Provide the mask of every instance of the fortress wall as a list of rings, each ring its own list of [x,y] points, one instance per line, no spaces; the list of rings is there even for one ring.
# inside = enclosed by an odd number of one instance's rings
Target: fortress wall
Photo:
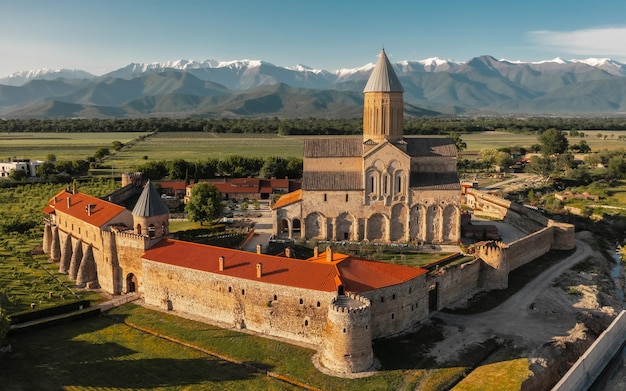
[[[103,197],[108,201],[119,205],[126,200],[138,194],[142,191],[142,187],[138,186],[133,183],[122,184],[124,186],[108,195],[109,196]],[[122,177],[124,181],[124,176],[122,176]]]
[[[511,224],[525,232],[535,232],[547,226],[551,220],[539,213],[527,207],[504,199],[500,197],[469,188],[466,191],[464,203],[472,207],[478,214],[500,219],[507,223]]]
[[[554,236],[554,227],[547,227],[539,231],[531,234],[508,244],[508,250],[509,268],[509,272],[532,261],[549,252],[552,247]]]
[[[137,290],[141,293],[144,282],[144,272],[141,258],[151,241],[148,237],[127,233],[114,233],[115,243],[115,247],[117,250],[117,265],[115,273],[112,276],[114,282],[120,288],[121,292],[127,292],[127,288],[125,279],[131,273],[136,276],[138,285]],[[109,258],[113,259],[113,255]],[[107,263],[111,264],[110,260]]]
[[[140,287],[141,292],[147,304],[201,317],[210,322],[225,324],[295,341],[320,345],[328,313],[328,305],[335,296],[335,292],[324,292],[264,283],[262,278],[257,281],[242,279],[144,260],[143,259],[144,276],[148,276]]]
[[[477,259],[469,262],[439,269],[430,273],[426,280],[427,287],[431,287],[437,283],[438,295],[437,310],[442,309],[458,301],[470,297],[471,293],[477,290],[479,286],[479,280],[481,268],[481,262]],[[425,306],[428,307],[428,299],[426,297]]]
[[[426,276],[423,275],[404,283],[372,291],[362,293],[361,296],[368,298],[371,302],[371,328],[372,338],[380,338],[389,336],[399,334],[411,328],[418,322],[424,319],[428,316],[428,287],[426,283]]]

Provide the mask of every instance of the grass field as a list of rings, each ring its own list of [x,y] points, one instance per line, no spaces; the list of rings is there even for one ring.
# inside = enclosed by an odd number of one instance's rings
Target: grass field
[[[112,165],[114,169],[105,171],[94,171],[100,175],[118,174],[150,160],[162,160],[183,159],[189,161],[197,161],[209,158],[216,158],[220,159],[232,154],[254,157],[280,156],[285,157],[302,157],[304,136],[283,136],[267,134],[220,134],[201,132],[161,132],[136,142],[133,146],[114,153],[105,160],[105,165]],[[16,158],[44,159],[50,153],[55,154],[58,160],[68,160],[85,159],[93,155],[96,150],[101,147],[110,148],[113,141],[127,143],[150,133],[140,132],[112,132],[108,133],[0,133],[0,159]],[[529,147],[538,143],[537,136],[500,132],[463,133],[461,137],[467,144],[467,148],[461,155],[468,157],[475,156],[482,148],[495,148],[515,146]],[[614,131],[585,131],[585,140],[593,150],[626,148],[626,141],[617,140],[620,135],[626,135],[626,132]],[[570,144],[577,144],[582,138],[574,137],[569,139]],[[597,138],[598,133],[607,137]]]
[[[131,149],[123,150],[108,158],[106,164],[113,164],[115,169],[126,169],[146,162],[143,156],[147,156],[149,160],[166,160],[181,159],[193,162],[209,158],[222,159],[230,155],[239,155],[264,158],[270,156],[293,157],[301,157],[303,153],[303,138],[294,136],[289,137],[265,134],[219,134],[200,132],[173,132],[169,133],[159,133],[138,143]]]
[[[48,154],[55,154],[58,160],[65,161],[83,159],[93,156],[96,150],[101,147],[110,148],[114,141],[126,143],[148,133],[136,132],[112,132],[110,133],[0,133],[0,158],[5,161],[9,158],[29,158],[33,160],[44,160]]]

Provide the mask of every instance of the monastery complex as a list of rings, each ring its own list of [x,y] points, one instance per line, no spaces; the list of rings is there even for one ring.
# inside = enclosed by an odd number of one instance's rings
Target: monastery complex
[[[450,140],[402,138],[402,88],[383,51],[365,89],[364,138],[358,139],[307,140],[305,147],[303,189],[282,196],[273,208],[274,229],[279,234],[310,239],[349,241],[459,243],[461,204],[515,225],[528,235],[512,243],[488,242],[477,244],[475,256],[462,263],[440,263],[440,267],[417,268],[363,259],[333,251],[332,246],[306,260],[291,258],[289,250],[278,256],[262,254],[262,248],[249,252],[173,240],[169,234],[169,211],[153,185],[127,175],[121,189],[103,199],[80,193],[76,187],[58,192],[45,208],[44,250],[79,287],[98,288],[112,295],[137,294],[149,305],[183,315],[187,314],[215,323],[316,346],[320,365],[336,374],[370,371],[374,362],[372,340],[397,335],[414,329],[430,314],[483,290],[507,287],[509,272],[551,250],[574,248],[574,228],[570,225],[557,223],[532,210],[460,185],[455,172],[455,149]],[[132,210],[120,205],[134,194],[140,195]]]

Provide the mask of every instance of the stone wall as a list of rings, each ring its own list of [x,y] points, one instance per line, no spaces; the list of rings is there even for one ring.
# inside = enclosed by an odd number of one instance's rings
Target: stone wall
[[[481,269],[481,263],[479,259],[475,259],[466,263],[443,267],[431,272],[426,279],[426,284],[428,288],[437,288],[437,311],[449,306],[456,302],[469,298],[479,287],[479,280]],[[428,305],[428,300],[425,300],[425,304]]]
[[[380,338],[389,336],[399,334],[413,327],[418,322],[428,317],[428,290],[425,274],[414,279],[401,284],[362,293],[361,295],[367,298],[371,301],[371,332],[373,338]]]
[[[554,242],[554,227],[546,227],[546,228],[528,235],[511,243],[508,244],[509,271],[512,271],[536,259],[550,251]]]
[[[328,305],[335,296],[336,292],[324,292],[271,284],[265,282],[242,279],[149,261],[143,259],[143,271],[145,278],[141,287],[141,292],[147,304],[157,306],[166,310],[173,310],[202,317],[208,321],[251,330],[269,335],[320,346],[328,314]]]

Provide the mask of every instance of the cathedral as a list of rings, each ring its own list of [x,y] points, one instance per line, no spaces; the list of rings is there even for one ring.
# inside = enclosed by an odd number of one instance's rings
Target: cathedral
[[[302,188],[281,197],[273,206],[273,230],[277,237],[297,238],[338,241],[355,241],[433,243],[456,243],[460,238],[460,201],[461,187],[456,171],[456,149],[453,140],[446,138],[404,138],[403,133],[403,88],[383,49],[364,89],[363,138],[313,138],[305,140],[304,147]]]

